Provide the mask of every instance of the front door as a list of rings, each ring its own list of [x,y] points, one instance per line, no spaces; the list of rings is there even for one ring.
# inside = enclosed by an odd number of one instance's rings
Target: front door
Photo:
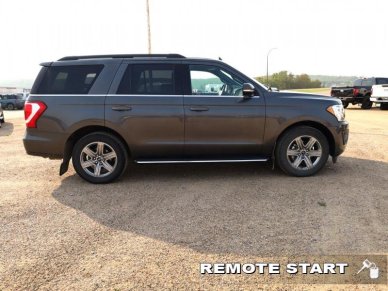
[[[184,95],[185,129],[185,146],[184,151],[186,159],[233,159],[259,157],[263,140],[265,117],[265,104],[264,97],[257,94],[250,98],[244,99],[242,89],[244,82],[248,82],[233,72],[215,65],[188,65],[190,80],[190,94]]]

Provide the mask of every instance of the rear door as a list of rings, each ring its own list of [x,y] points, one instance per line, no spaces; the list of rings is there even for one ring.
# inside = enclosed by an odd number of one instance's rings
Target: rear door
[[[250,82],[230,69],[213,64],[197,64],[187,66],[189,81],[187,85],[191,88],[184,97],[185,123],[185,156],[189,159],[234,159],[256,157],[260,154],[263,139],[265,120],[265,104],[264,97],[258,94],[248,99],[243,98],[242,89],[243,83]]]
[[[179,78],[180,63],[132,62],[121,66],[105,102],[105,120],[106,126],[120,133],[124,138],[129,146],[133,160],[180,159],[183,155],[184,133],[183,108],[183,96]]]

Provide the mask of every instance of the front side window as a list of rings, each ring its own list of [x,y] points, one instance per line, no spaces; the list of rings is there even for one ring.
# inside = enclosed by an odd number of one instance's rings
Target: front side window
[[[192,95],[196,95],[233,96],[243,96],[242,88],[244,82],[233,74],[222,69],[218,67],[205,65],[191,65],[190,69],[191,91]]]
[[[175,95],[174,65],[164,64],[146,64],[144,65],[133,65],[128,67],[122,79],[117,92],[119,94],[151,95]]]

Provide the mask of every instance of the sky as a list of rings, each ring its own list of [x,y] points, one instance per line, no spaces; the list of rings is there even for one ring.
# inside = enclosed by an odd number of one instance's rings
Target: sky
[[[199,0],[149,0],[150,5],[152,53],[179,53],[188,57],[221,58],[227,63],[252,77],[266,75],[266,60],[268,51],[272,48],[277,48],[269,54],[269,74],[283,70],[295,73],[356,76],[388,76],[388,23],[386,15],[388,6],[388,1],[384,0],[361,1],[357,0],[272,0],[268,1],[242,0],[237,1]],[[69,0],[65,1],[43,0],[0,0],[0,80],[34,79],[39,70],[39,63],[56,60],[64,56],[90,54],[147,53],[148,48],[147,33],[146,0],[111,0],[107,1],[89,0]]]

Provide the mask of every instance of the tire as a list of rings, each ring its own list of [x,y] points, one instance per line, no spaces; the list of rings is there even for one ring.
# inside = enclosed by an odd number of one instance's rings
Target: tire
[[[312,127],[304,126],[299,126],[289,130],[282,135],[278,141],[275,153],[277,164],[286,174],[299,177],[304,177],[313,175],[320,171],[327,161],[329,156],[329,144],[324,134],[320,131]],[[308,150],[304,146],[309,146],[309,142],[312,143]]]
[[[85,180],[91,183],[97,184],[108,183],[112,182],[120,177],[124,172],[126,168],[128,160],[128,155],[125,147],[121,141],[116,137],[110,134],[103,132],[96,132],[87,135],[78,140],[73,148],[72,157],[73,165],[78,175]]]
[[[6,109],[10,110],[14,110],[15,108],[15,107],[12,103],[8,103],[6,106]]]
[[[380,103],[380,110],[388,110],[388,103]]]
[[[364,109],[371,109],[371,108],[373,104],[373,102],[369,100],[369,97],[367,98],[362,101],[361,108]]]
[[[343,102],[343,107],[346,108],[349,106],[349,102],[347,101],[343,101],[342,104]]]

